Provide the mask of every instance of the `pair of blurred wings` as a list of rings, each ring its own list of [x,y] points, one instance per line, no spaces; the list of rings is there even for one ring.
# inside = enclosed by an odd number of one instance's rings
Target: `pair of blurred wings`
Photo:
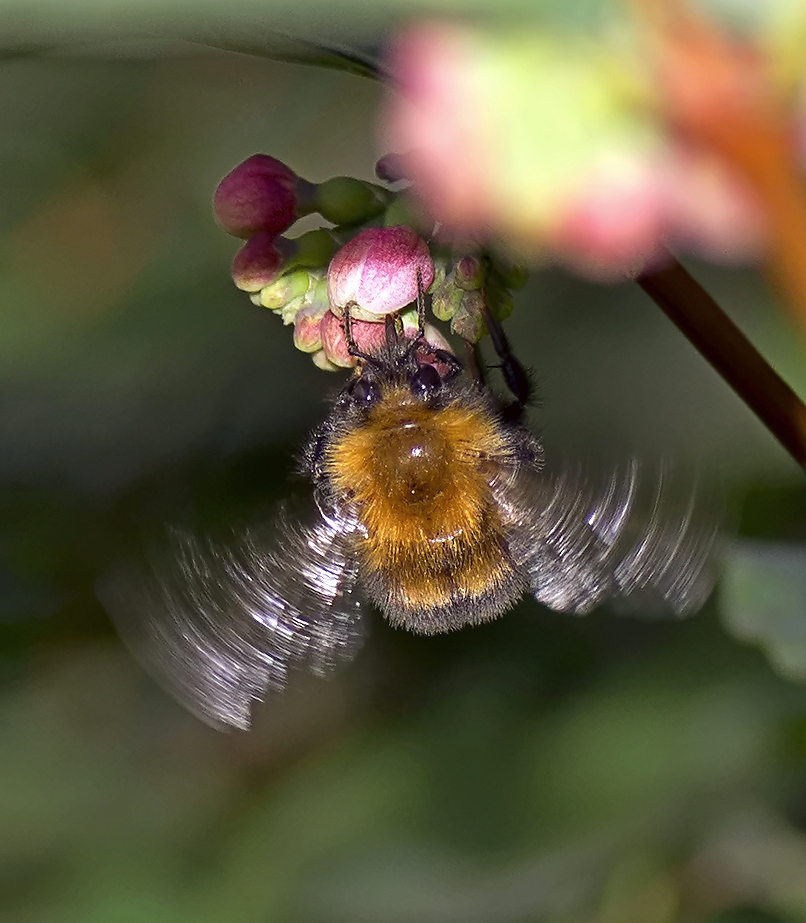
[[[167,546],[153,553],[148,568],[111,573],[99,584],[99,595],[122,636],[142,665],[187,708],[212,726],[249,728],[253,703],[286,686],[291,671],[300,667],[322,675],[357,652],[364,635],[355,546],[359,526],[347,516],[317,511],[306,526],[281,517],[268,536],[244,529],[223,543],[180,531],[171,531]],[[498,474],[492,486],[506,526],[511,556],[525,574],[535,599],[553,609],[582,613],[611,598],[633,615],[682,615],[700,608],[715,582],[713,551],[719,517],[687,480],[673,479],[665,469],[646,470],[636,461],[597,483],[573,465],[554,475],[517,465]]]

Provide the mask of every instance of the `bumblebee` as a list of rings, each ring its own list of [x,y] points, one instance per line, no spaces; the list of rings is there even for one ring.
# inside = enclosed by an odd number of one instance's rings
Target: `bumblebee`
[[[345,316],[345,338],[358,366],[303,453],[303,471],[313,484],[314,513],[307,522],[284,515],[267,529],[243,530],[224,543],[177,531],[171,534],[171,552],[155,561],[151,576],[120,592],[121,581],[108,582],[101,597],[138,659],[187,707],[213,726],[249,727],[253,702],[286,685],[291,670],[300,666],[322,675],[357,651],[364,635],[362,610],[372,603],[395,626],[430,635],[494,620],[526,593],[553,610],[583,614],[609,598],[641,612],[687,613],[701,606],[714,584],[715,517],[703,514],[691,484],[680,487],[662,470],[651,475],[635,460],[597,483],[576,466],[547,467],[540,441],[524,425],[524,409],[530,393],[529,379],[494,317],[486,318],[512,398],[501,398],[451,352],[431,345],[425,337],[423,293],[418,297],[419,331],[407,339],[393,317],[386,320],[386,345],[374,354],[363,353],[352,338],[349,310]]]

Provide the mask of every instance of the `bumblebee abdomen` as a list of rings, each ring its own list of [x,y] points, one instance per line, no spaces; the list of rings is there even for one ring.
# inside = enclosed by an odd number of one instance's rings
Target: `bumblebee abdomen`
[[[497,530],[490,529],[467,536],[460,536],[425,547],[417,543],[400,546],[385,543],[370,534],[364,541],[362,551],[362,577],[366,592],[393,625],[422,633],[437,633],[487,621],[501,614],[524,590],[524,581],[510,559],[506,546]]]

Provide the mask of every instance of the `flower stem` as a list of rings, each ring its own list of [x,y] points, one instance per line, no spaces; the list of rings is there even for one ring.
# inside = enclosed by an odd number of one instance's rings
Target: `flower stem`
[[[806,469],[806,406],[789,386],[773,369],[713,299],[679,262],[672,257],[663,268],[641,274],[636,281],[767,427],[800,466]]]

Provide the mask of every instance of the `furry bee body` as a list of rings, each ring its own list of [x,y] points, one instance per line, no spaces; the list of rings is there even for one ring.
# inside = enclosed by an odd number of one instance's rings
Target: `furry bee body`
[[[327,509],[347,510],[360,523],[356,544],[360,582],[369,597],[394,625],[428,634],[482,622],[503,613],[523,592],[527,583],[509,553],[505,517],[494,490],[504,470],[522,465],[539,467],[540,449],[534,437],[523,427],[503,423],[501,402],[452,365],[443,376],[427,352],[423,354],[409,344],[387,349],[341,396],[309,455],[317,492]]]

